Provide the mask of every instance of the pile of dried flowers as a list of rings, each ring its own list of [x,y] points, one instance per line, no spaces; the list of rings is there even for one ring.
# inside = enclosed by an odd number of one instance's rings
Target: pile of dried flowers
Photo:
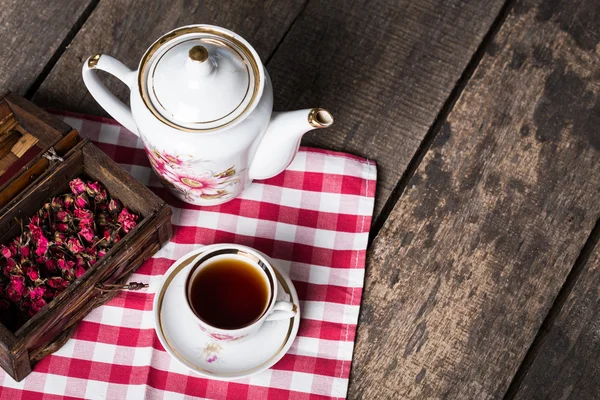
[[[28,224],[22,227],[22,233],[7,245],[0,245],[0,317],[6,326],[18,327],[35,314],[101,258],[106,252],[137,224],[138,216],[132,213],[116,199],[110,197],[105,189],[98,182],[86,181],[76,178],[69,183],[72,192],[51,199],[30,219]]]

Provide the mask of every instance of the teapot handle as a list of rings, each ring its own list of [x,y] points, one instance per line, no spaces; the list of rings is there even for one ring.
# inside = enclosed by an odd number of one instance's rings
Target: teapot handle
[[[97,102],[115,119],[127,129],[139,137],[138,130],[132,115],[131,109],[122,102],[102,84],[100,80],[96,74],[95,69],[101,70],[112,74],[124,83],[131,89],[135,83],[136,71],[131,70],[121,62],[110,56],[101,54],[97,54],[87,59],[84,64],[82,70],[83,80],[89,91]]]

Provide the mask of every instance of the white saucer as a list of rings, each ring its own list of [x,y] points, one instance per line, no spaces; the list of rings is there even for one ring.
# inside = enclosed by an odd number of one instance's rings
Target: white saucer
[[[167,352],[179,362],[189,369],[207,378],[227,380],[244,378],[261,372],[271,367],[283,357],[292,344],[297,334],[300,320],[300,309],[292,319],[265,322],[258,333],[234,342],[223,342],[214,340],[203,332],[192,318],[188,309],[183,306],[185,300],[183,287],[187,271],[192,267],[191,262],[205,249],[202,247],[189,253],[177,260],[165,274],[162,282],[155,295],[153,307],[155,328],[160,341]],[[295,305],[300,303],[291,279],[268,258],[275,271],[279,282],[278,300],[291,300]]]

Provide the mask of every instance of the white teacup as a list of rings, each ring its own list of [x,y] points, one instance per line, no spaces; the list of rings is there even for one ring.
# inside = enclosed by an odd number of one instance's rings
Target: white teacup
[[[202,330],[216,340],[227,341],[236,340],[257,332],[265,321],[272,321],[292,318],[296,315],[297,306],[287,301],[277,301],[278,287],[277,277],[268,260],[259,252],[246,246],[231,244],[219,244],[210,246],[193,261],[184,286],[186,302],[185,303]],[[223,328],[210,323],[195,308],[191,299],[193,285],[196,279],[204,279],[200,273],[207,267],[217,268],[227,260],[237,263],[241,262],[245,264],[244,268],[253,268],[258,279],[262,278],[267,291],[266,300],[261,312],[257,312],[254,318],[242,326],[234,328]],[[228,290],[225,283],[222,288],[218,287],[219,292]],[[228,315],[221,315],[226,320]],[[232,295],[228,292],[226,296]]]

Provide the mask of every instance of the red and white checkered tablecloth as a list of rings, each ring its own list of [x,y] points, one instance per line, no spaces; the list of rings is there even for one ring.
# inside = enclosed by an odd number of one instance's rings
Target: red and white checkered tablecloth
[[[376,183],[376,167],[374,162],[350,155],[303,147],[288,170],[273,178],[253,183],[239,198],[220,206],[198,207],[178,201],[163,187],[151,170],[140,141],[132,134],[111,120],[70,115],[62,117],[66,121],[169,203],[173,208],[173,239],[135,273],[131,280],[149,282],[151,286],[146,291],[121,293],[105,305],[94,310],[80,323],[73,336],[63,348],[39,362],[29,376],[18,384],[0,369],[0,398],[19,399],[55,398],[124,399],[230,398],[235,399],[309,399],[342,398],[346,396],[364,277],[366,249],[373,208]],[[252,377],[237,381],[227,382],[204,379],[184,368],[165,352],[154,331],[152,312],[153,297],[165,271],[180,257],[202,244],[237,242],[257,248],[270,256],[289,273],[296,286],[301,302],[302,316],[298,336],[287,355],[270,369]]]

